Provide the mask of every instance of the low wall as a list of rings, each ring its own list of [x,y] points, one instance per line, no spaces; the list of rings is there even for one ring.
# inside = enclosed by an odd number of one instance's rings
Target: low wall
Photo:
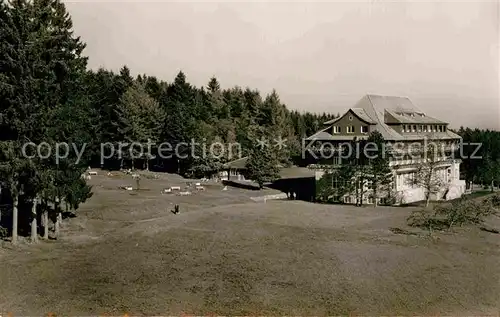
[[[225,185],[238,188],[250,190],[260,190],[259,186],[256,183],[249,181],[224,180],[223,179],[222,184]]]
[[[287,199],[287,194],[285,193],[281,193],[279,194],[267,195],[263,196],[253,197],[249,198],[256,202],[261,202],[269,200],[274,200]]]

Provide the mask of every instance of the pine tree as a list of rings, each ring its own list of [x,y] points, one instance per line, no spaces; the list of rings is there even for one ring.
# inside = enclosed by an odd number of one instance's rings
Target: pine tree
[[[251,149],[248,158],[246,166],[247,170],[247,174],[246,177],[254,181],[259,185],[261,190],[266,182],[272,182],[278,179],[280,170],[280,162],[274,150],[270,145],[262,146],[262,144],[254,143],[254,145]]]
[[[23,192],[23,197],[36,202],[46,187],[50,187],[49,178],[41,177],[47,170],[55,169],[54,163],[37,158],[29,159],[20,152],[24,142],[46,142],[53,146],[58,140],[80,142],[81,123],[90,113],[82,89],[87,59],[81,55],[85,46],[78,38],[73,36],[71,20],[62,3],[55,0],[29,1],[14,1],[7,7],[2,5],[2,29],[0,37],[3,73],[1,78],[2,92],[0,98],[2,123],[0,127],[3,140],[3,171],[10,184],[11,194],[14,199],[14,219],[17,219],[17,205],[19,194]],[[59,118],[60,111],[78,105],[84,116],[74,116],[71,121],[53,122],[51,118]],[[17,233],[17,220],[13,225],[14,241]],[[36,221],[32,221],[32,227],[36,227]],[[70,113],[78,113],[71,108]],[[57,130],[53,127],[58,123]],[[36,235],[36,229],[31,231]]]
[[[118,110],[118,121],[117,123],[119,132],[129,144],[136,143],[144,144],[150,141],[157,142],[161,135],[165,117],[164,113],[157,102],[151,97],[146,92],[143,85],[138,84],[134,84],[125,92],[121,99],[121,106]],[[130,154],[132,161],[132,166],[134,166],[134,159],[139,157],[137,152],[132,152],[138,149],[130,147]],[[151,158],[146,157],[146,162]]]
[[[371,188],[375,206],[375,208],[378,204],[378,199],[381,192],[388,187],[388,186],[393,180],[392,172],[389,166],[389,154],[386,148],[385,140],[380,132],[374,130],[368,138],[366,147],[364,152],[368,152],[368,149],[372,149],[371,153],[365,153],[369,164],[368,179],[369,183],[371,183]],[[390,196],[389,192],[386,196]]]
[[[257,120],[257,124],[262,127],[268,128],[272,133],[271,142],[279,142],[282,140],[289,140],[293,135],[291,123],[286,107],[281,103],[277,93],[274,89],[265,99],[260,109],[260,112]],[[287,165],[290,163],[290,150],[284,143],[285,147],[278,144],[275,148],[275,154],[280,163]]]
[[[489,184],[491,192],[495,191],[494,190],[494,182],[499,179],[500,175],[500,162],[493,159],[492,160],[491,154],[484,158],[483,163],[479,169],[479,174],[482,179],[484,184]]]

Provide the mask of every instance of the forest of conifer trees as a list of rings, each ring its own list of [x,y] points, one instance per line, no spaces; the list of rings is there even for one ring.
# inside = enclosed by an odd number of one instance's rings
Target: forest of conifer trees
[[[130,151],[118,152],[111,158],[101,162],[101,144],[167,142],[174,146],[194,139],[205,142],[237,143],[241,145],[242,155],[274,162],[271,166],[293,164],[295,157],[301,157],[301,139],[317,132],[324,122],[339,115],[292,111],[283,104],[275,90],[264,96],[258,90],[246,87],[221,87],[216,77],[208,78],[206,86],[197,87],[189,83],[188,75],[181,71],[172,79],[158,78],[150,74],[133,75],[126,65],[117,72],[108,69],[88,70],[85,52],[85,42],[72,32],[72,20],[60,0],[0,1],[0,183],[2,190],[2,216],[2,227],[9,227],[15,243],[18,232],[17,224],[20,214],[32,228],[32,239],[36,241],[37,215],[42,212],[43,237],[47,238],[49,218],[58,226],[64,206],[67,210],[74,210],[92,195],[91,189],[81,177],[89,165],[106,169],[133,168],[146,169],[163,165],[163,170],[189,176],[201,177],[220,169],[222,165],[235,157],[193,156],[180,160],[175,158],[161,162],[152,159],[145,154],[141,157],[130,156]],[[458,132],[466,142],[482,143],[479,160],[464,160],[463,177],[468,181],[499,185],[500,179],[500,136],[498,132],[461,128]],[[73,151],[63,160],[38,158],[34,148],[23,154],[24,145],[29,142],[36,145],[45,142],[51,149],[60,141],[86,148],[81,159]],[[256,155],[256,140],[264,138],[271,139],[278,137],[288,140],[286,147],[279,150],[267,149],[268,153]]]
[[[208,79],[206,87],[194,87],[181,70],[171,82],[146,74],[133,77],[128,67],[124,65],[117,73],[107,69],[88,70],[84,41],[73,33],[71,17],[59,0],[41,0],[0,2],[0,174],[3,210],[2,227],[9,227],[15,244],[17,238],[19,214],[31,227],[33,240],[37,239],[37,214],[40,209],[42,214],[43,237],[48,238],[49,218],[53,221],[57,232],[64,204],[67,210],[76,210],[80,204],[92,195],[91,189],[81,177],[89,165],[111,169],[127,167],[148,168],[150,163],[163,166],[164,170],[191,176],[203,176],[218,169],[232,157],[190,155],[181,160],[173,158],[164,162],[151,162],[147,154],[141,155],[128,148],[103,161],[101,157],[101,144],[167,142],[174,146],[193,140],[207,142],[238,142],[241,146],[241,156],[250,154],[256,145],[256,139],[283,137],[289,145],[280,151],[268,150],[270,155],[262,156],[277,163],[290,164],[292,155],[300,153],[300,139],[317,131],[323,122],[334,117],[327,114],[291,111],[282,103],[276,91],[264,96],[256,89],[238,87],[222,88],[215,77]],[[72,151],[63,159],[52,157],[41,158],[35,147],[24,146],[45,144],[47,149],[54,149],[60,141],[84,150],[82,158]]]

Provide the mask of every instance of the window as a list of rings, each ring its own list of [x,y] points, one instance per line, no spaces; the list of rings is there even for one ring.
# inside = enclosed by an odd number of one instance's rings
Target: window
[[[416,132],[416,125],[412,125],[412,132]]]
[[[417,127],[417,132],[422,132],[422,127],[423,126],[419,125]]]
[[[403,132],[410,132],[409,127],[408,125],[404,125],[403,128]]]
[[[443,132],[442,126],[440,125],[437,127],[439,128],[439,132]]]
[[[349,121],[352,121],[353,120],[353,116],[350,115],[349,117]]]
[[[351,203],[351,197],[350,196],[347,196],[344,198],[344,202],[348,204]]]
[[[427,132],[432,132],[432,126],[431,125],[427,125]]]
[[[433,128],[433,132],[437,132],[437,126],[434,125]]]
[[[354,126],[347,126],[347,133],[354,133],[355,131]]]
[[[373,204],[373,199],[374,198],[370,197],[368,199],[368,204]]]
[[[368,133],[368,126],[361,126],[361,133]]]
[[[423,128],[423,132],[429,132],[427,130],[427,126],[424,125]]]
[[[333,133],[337,134],[340,133],[340,127],[338,126],[334,126],[333,129]]]
[[[446,132],[446,126],[443,126],[443,132]]]

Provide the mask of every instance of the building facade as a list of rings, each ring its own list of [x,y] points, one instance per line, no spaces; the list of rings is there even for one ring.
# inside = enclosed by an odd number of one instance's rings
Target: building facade
[[[218,178],[221,180],[226,181],[230,180],[235,181],[246,181],[244,174],[246,170],[246,164],[249,157],[244,157],[227,163],[223,165],[223,170],[218,173]]]
[[[309,167],[316,169],[316,179],[319,180],[325,172],[325,166],[330,167],[342,168],[342,152],[338,150],[357,140],[367,139],[369,134],[374,131],[380,132],[384,139],[389,153],[389,162],[393,175],[390,193],[395,198],[396,204],[405,204],[425,200],[427,191],[424,187],[416,185],[414,179],[417,175],[417,170],[429,161],[422,153],[422,149],[432,146],[437,147],[441,154],[432,161],[433,176],[441,181],[442,188],[431,195],[432,200],[448,200],[457,198],[465,193],[465,181],[459,179],[461,160],[456,156],[462,138],[448,129],[448,123],[429,116],[418,108],[406,97],[372,95],[366,95],[342,115],[335,119],[324,123],[324,128],[306,139],[307,145],[313,148],[317,162]],[[356,199],[349,194],[339,199],[346,203],[354,203]],[[373,203],[373,197],[366,193],[363,203]],[[334,149],[333,154],[325,156],[326,148]],[[362,190],[369,192],[369,187]],[[380,200],[385,198],[378,197],[374,199]]]

